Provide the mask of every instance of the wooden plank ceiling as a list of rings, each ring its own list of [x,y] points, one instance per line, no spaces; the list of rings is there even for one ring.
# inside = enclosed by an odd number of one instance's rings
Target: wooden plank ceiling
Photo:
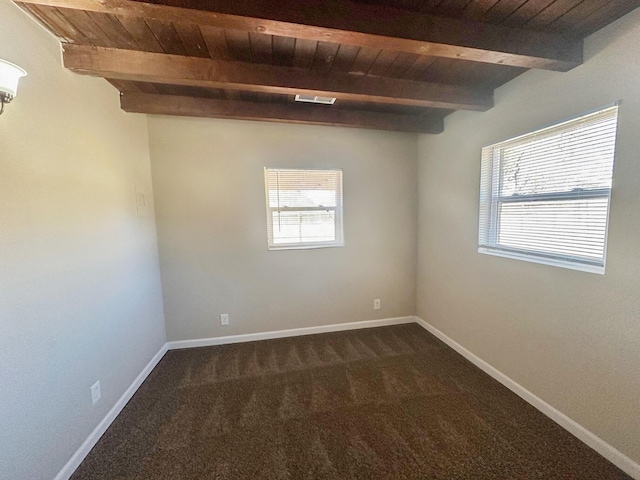
[[[639,6],[639,0],[209,0],[23,0],[16,3],[58,37],[63,44],[63,64],[76,73],[103,77],[121,92],[121,107],[129,112],[301,123],[429,133],[441,133],[445,116],[458,109],[485,111],[493,106],[493,90],[530,68],[567,71],[582,63],[583,38]],[[303,104],[294,100],[296,94],[336,97],[335,105]]]

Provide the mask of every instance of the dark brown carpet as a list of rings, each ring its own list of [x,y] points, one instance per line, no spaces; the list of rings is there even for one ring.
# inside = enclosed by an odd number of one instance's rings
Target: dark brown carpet
[[[625,474],[567,432],[415,324],[168,352],[73,476],[73,480],[102,479],[134,480],[147,479],[524,479],[630,479]]]

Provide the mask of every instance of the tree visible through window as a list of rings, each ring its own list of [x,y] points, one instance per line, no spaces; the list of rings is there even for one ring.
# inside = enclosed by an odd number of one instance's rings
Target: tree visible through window
[[[342,170],[282,169],[265,168],[265,183],[267,211],[268,243],[269,249],[313,248],[343,246],[342,197]]]
[[[609,208],[615,151],[618,106],[614,106],[513,139],[483,148],[482,156],[479,235],[479,252],[493,254],[595,272],[604,273]]]

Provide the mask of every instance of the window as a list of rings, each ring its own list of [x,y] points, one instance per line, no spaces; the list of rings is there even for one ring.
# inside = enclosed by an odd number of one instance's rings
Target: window
[[[611,193],[618,109],[617,105],[482,149],[479,225],[479,252],[604,274],[609,206]]]
[[[268,246],[270,250],[308,248],[332,247],[343,246],[342,193],[342,170],[280,169],[265,168],[265,183],[267,212]]]

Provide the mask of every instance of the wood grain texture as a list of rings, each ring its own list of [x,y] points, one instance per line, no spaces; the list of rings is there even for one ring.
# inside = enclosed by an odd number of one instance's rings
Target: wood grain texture
[[[500,0],[477,0],[470,3],[461,13],[461,18],[462,18],[474,21],[480,21],[490,9],[494,7]]]
[[[174,27],[189,56],[208,58],[210,56],[207,45],[198,26],[192,24],[174,23]]]
[[[272,46],[273,50],[273,64],[281,66],[293,66],[296,40],[294,38],[273,36]]]
[[[566,71],[582,63],[582,42],[557,35],[431,15],[419,15],[393,8],[352,3],[345,0],[329,0],[320,4],[311,0],[281,0],[257,3],[251,0],[237,0],[233,2],[213,1],[202,3],[193,2],[194,7],[207,8],[209,11],[124,0],[25,0],[24,3],[45,5],[77,10],[141,17],[158,22],[166,21],[188,23],[317,41],[326,41],[351,45],[381,48],[403,52],[524,67]],[[183,0],[180,4],[191,4]]]
[[[512,15],[520,9],[527,3],[527,0],[499,0],[495,5],[488,10],[486,12],[482,18],[482,21],[498,24],[503,22],[507,18]]]
[[[517,28],[524,25],[541,12],[545,10],[549,6],[554,3],[555,0],[529,0],[518,8],[509,14],[505,19],[503,23],[506,26]]]
[[[87,12],[87,14],[91,19],[105,34],[114,44],[117,44],[120,48],[139,49],[139,46],[130,34],[120,22],[116,16],[107,14],[100,14],[93,12]]]
[[[331,71],[337,73],[344,73],[349,72],[361,47],[345,45],[340,45],[333,63]]]
[[[40,23],[47,29],[56,35],[61,41],[68,42],[73,42],[87,44],[91,42],[73,25],[61,14],[55,8],[43,7],[36,5],[21,5],[25,12]]]
[[[426,118],[415,115],[406,115],[335,109],[330,106],[297,104],[291,105],[196,98],[189,96],[163,95],[137,93],[124,93],[121,97],[121,108],[128,112],[136,113],[234,119],[335,126],[424,133],[439,133],[443,131],[442,117],[433,116]]]
[[[225,31],[222,29],[214,27],[200,27],[200,31],[210,56],[211,59],[231,60],[231,55],[230,55],[226,37],[225,36]]]
[[[224,31],[229,53],[230,53],[232,60],[235,60],[247,62],[252,62],[251,44],[249,38],[249,33],[245,31],[229,29]]]
[[[257,33],[249,32],[249,37],[253,63],[272,64],[272,36]]]
[[[58,9],[58,11],[69,24],[83,36],[87,44],[99,46],[109,46],[113,44],[112,39],[107,36],[101,28],[97,25],[86,11],[78,10],[74,10]]]
[[[592,33],[600,29],[619,18],[637,8],[640,7],[640,2],[637,0],[612,0],[607,2],[592,15],[582,19],[572,25],[570,33],[578,37],[583,37]]]
[[[320,73],[328,73],[332,68],[333,63],[340,45],[336,43],[328,42],[318,42],[312,65],[312,69]]]
[[[300,69],[294,68],[221,61],[200,58],[74,45],[65,45],[63,53],[64,66],[78,73],[118,79],[168,84],[197,86],[282,94],[308,94],[380,103],[487,111],[494,104],[491,91],[433,83],[416,82],[399,79],[364,77],[341,74],[322,76]]]
[[[313,40],[297,39],[296,38],[294,50],[293,66],[296,67],[310,69],[313,63],[315,56],[315,52],[319,43]]]
[[[162,47],[165,53],[179,55],[187,55],[187,50],[175,29],[172,23],[165,22],[151,18],[146,20],[146,22]]]
[[[165,52],[153,33],[145,21],[141,18],[126,16],[118,16],[117,18],[123,26],[135,40],[142,50],[158,53]]]
[[[15,2],[66,44],[65,61],[79,73],[103,76],[121,91],[200,97],[293,106],[295,94],[304,93],[340,98],[338,109],[414,115],[437,108],[439,118],[456,109],[487,110],[494,104],[492,91],[530,68],[568,70],[582,61],[582,38],[640,5],[640,0],[236,0],[30,0]],[[97,47],[93,50],[72,50],[76,47]]]
[[[362,47],[358,52],[352,65],[350,71],[350,73],[358,75],[366,75],[369,71],[371,67],[381,53],[381,49],[377,49]]]

